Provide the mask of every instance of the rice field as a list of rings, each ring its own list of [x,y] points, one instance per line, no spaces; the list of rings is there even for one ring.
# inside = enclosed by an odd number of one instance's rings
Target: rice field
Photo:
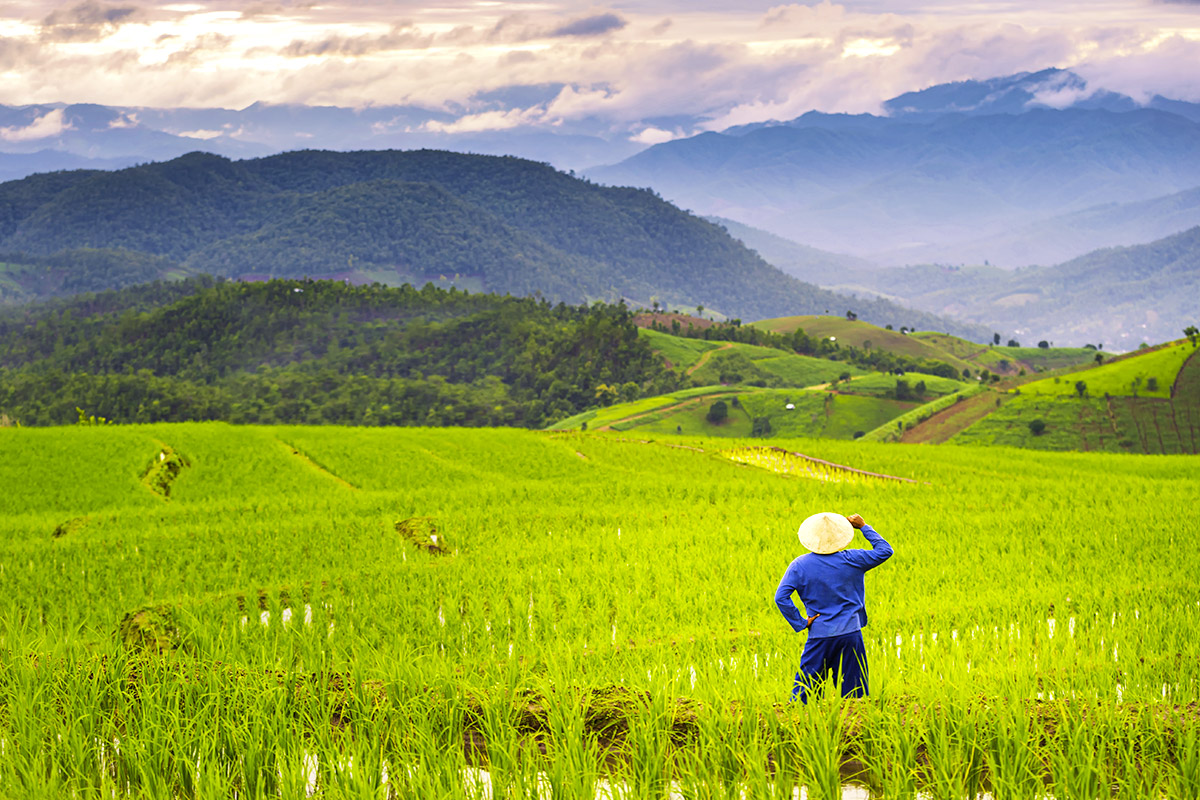
[[[1194,457],[1061,453],[802,439],[760,441],[506,430],[302,428],[182,424],[0,430],[0,797],[660,798],[677,797],[1183,798],[1200,796],[1200,555],[1200,467]],[[893,559],[867,576],[871,697],[798,706],[787,702],[803,643],[774,608],[773,591],[787,563],[801,552],[794,532],[801,518],[821,509],[862,514],[896,549]]]

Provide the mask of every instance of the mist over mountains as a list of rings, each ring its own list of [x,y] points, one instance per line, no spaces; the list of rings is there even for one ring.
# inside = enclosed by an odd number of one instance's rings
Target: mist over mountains
[[[1102,246],[1147,242],[1200,221],[1200,198],[1187,192],[1200,186],[1200,115],[1198,106],[1156,99],[1152,107],[1138,107],[1130,98],[1110,93],[1087,94],[1072,74],[1052,71],[997,82],[951,84],[900,97],[886,105],[894,116],[807,114],[785,123],[756,125],[659,144],[616,165],[590,170],[587,175],[604,183],[650,186],[683,207],[732,219],[814,247],[851,254],[889,265],[928,262],[996,264],[1006,267],[1055,263]],[[1161,216],[1143,208],[1155,204],[1171,205],[1181,227],[1165,230]],[[1052,108],[1038,99],[1078,99],[1064,108]],[[1113,204],[1135,204],[1124,213]]]
[[[882,269],[868,262],[815,250],[739,223],[723,222],[730,233],[789,274],[839,292],[878,297],[953,318],[995,326],[995,331],[1009,331],[1026,345],[1045,339],[1062,346],[1103,343],[1108,350],[1133,350],[1141,344],[1177,339],[1183,328],[1200,320],[1200,225],[1144,245],[1099,249],[1055,266],[1006,270],[993,266],[958,266],[930,264]]]

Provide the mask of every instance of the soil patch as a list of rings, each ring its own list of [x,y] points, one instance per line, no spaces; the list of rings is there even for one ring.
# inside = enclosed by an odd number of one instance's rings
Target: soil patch
[[[682,329],[690,327],[698,329],[706,329],[712,327],[716,324],[714,321],[681,313],[669,312],[642,312],[634,316],[633,321],[636,326],[644,328],[653,328],[657,325],[662,326],[667,333],[671,332],[673,322],[678,322]]]
[[[142,483],[153,492],[169,501],[173,484],[183,470],[191,465],[185,456],[165,444],[161,444],[161,449],[147,466],[141,477]]]
[[[433,518],[427,517],[413,517],[395,523],[395,529],[404,539],[418,548],[433,555],[446,555],[450,553],[450,549],[443,533],[440,532]]]
[[[75,533],[87,526],[89,518],[85,516],[70,519],[64,522],[55,527],[51,534],[52,538],[59,538],[66,535]]]

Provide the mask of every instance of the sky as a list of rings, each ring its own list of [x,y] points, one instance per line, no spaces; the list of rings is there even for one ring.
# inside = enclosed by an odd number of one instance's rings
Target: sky
[[[1200,3],[1155,0],[1017,1],[878,0],[800,3],[635,0],[611,3],[369,0],[364,2],[204,1],[193,2],[0,0],[0,104],[87,102],[123,106],[242,108],[256,102],[346,106],[408,105],[453,111],[448,131],[495,130],[527,125],[561,126],[582,119],[603,119],[647,144],[681,135],[673,120],[702,118],[709,129],[798,115],[808,110],[872,112],[894,95],[948,81],[992,77],[1055,66],[1074,69],[1092,84],[1143,99],[1155,94],[1200,102]]]

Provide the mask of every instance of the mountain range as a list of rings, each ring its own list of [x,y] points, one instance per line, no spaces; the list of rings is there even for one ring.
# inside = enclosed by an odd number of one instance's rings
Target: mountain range
[[[1051,70],[1002,79],[945,84],[885,102],[889,116],[808,113],[790,121],[756,124],[659,144],[615,165],[588,170],[588,176],[605,184],[649,186],[683,207],[745,223],[798,242],[891,265],[928,262],[994,264],[1006,267],[1056,263],[1102,246],[1144,243],[1200,222],[1200,150],[1200,106],[1157,98],[1145,107],[1112,92],[1089,92],[1082,79],[1069,72]],[[1177,220],[1168,223],[1148,208],[1170,205]]]
[[[1028,345],[1044,339],[1066,347],[1100,342],[1113,351],[1135,350],[1140,344],[1176,339],[1186,326],[1199,323],[1196,298],[1200,296],[1200,225],[1144,245],[1102,248],[1054,266],[1004,270],[994,266],[919,265],[882,269],[867,262],[824,254],[748,226],[725,223],[730,233],[791,275],[839,292],[873,296],[965,321],[994,325],[996,331],[1008,331]]]
[[[0,185],[0,251],[9,253],[0,272],[0,290],[11,300],[200,272],[232,278],[329,277],[355,282],[433,284],[571,302],[627,299],[634,304],[709,309],[709,314],[748,319],[789,314],[855,311],[862,319],[986,337],[986,329],[912,311],[883,300],[846,297],[787,276],[713,224],[676,208],[648,190],[597,186],[543,164],[511,157],[474,156],[440,151],[352,152],[305,151],[239,161],[202,153],[110,172],[86,170],[41,174]]]

